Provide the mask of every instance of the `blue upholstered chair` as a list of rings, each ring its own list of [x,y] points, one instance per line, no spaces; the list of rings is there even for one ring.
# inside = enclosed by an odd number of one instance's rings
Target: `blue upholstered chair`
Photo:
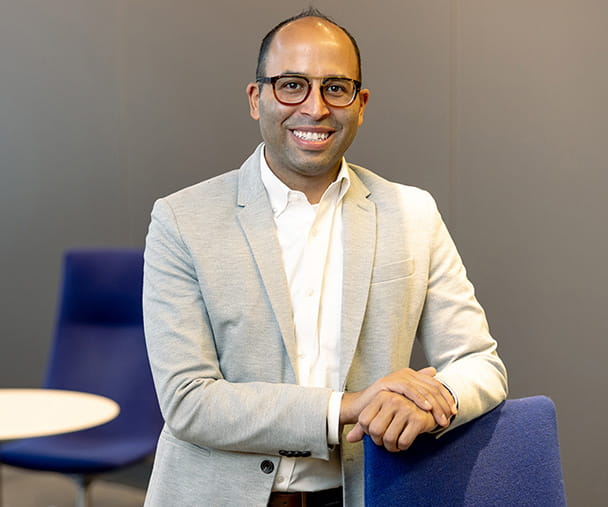
[[[368,436],[365,440],[365,490],[366,506],[391,506],[440,507],[448,506],[505,507],[525,506],[536,507],[558,507],[566,505],[558,441],[555,408],[551,400],[543,395],[527,398],[508,400],[480,418],[447,433],[438,439],[428,435],[420,436],[407,451],[393,454],[374,444]]]
[[[63,283],[60,299],[59,312],[45,383],[46,388],[75,390],[98,394],[111,398],[120,405],[121,411],[116,419],[99,427],[77,432],[46,437],[25,439],[4,445],[0,451],[0,461],[14,466],[37,470],[61,472],[76,477],[80,485],[78,504],[85,505],[87,501],[87,487],[95,474],[114,470],[134,463],[153,453],[163,423],[154,389],[145,346],[142,313],[143,255],[142,250],[84,250],[67,252],[64,260]]]

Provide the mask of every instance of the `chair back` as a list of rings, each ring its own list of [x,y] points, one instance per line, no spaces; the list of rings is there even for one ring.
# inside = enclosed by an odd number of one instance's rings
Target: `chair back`
[[[106,249],[102,250],[73,250],[64,255],[63,276],[58,315],[45,383],[46,388],[79,390],[109,397],[120,405],[122,411],[114,421],[94,430],[154,441],[158,437],[163,423],[154,388],[144,340],[142,305],[143,271],[143,254],[141,250]]]
[[[449,432],[439,438],[428,435],[421,435],[407,451],[391,453],[373,443],[369,437],[365,437],[365,497],[367,506],[479,506],[510,507],[514,506],[557,507],[566,505],[559,449],[555,408],[553,402],[544,395],[527,398],[508,400],[481,417]]]

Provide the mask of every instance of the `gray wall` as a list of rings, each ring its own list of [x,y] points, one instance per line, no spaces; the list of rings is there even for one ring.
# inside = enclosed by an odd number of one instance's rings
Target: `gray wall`
[[[427,188],[435,195],[468,267],[510,373],[511,397],[548,394],[557,403],[566,487],[571,505],[602,505],[608,494],[606,426],[607,421],[605,358],[608,354],[604,293],[608,284],[606,227],[608,176],[607,140],[608,74],[606,63],[608,3],[598,0],[383,0],[327,0],[314,3],[351,29],[361,44],[365,84],[373,91],[365,123],[348,159],[377,170],[389,178]],[[154,198],[237,166],[260,140],[256,125],[248,116],[244,87],[253,74],[259,37],[276,22],[308,5],[309,1],[64,0],[0,0],[0,253],[2,344],[0,351],[0,386],[36,386],[42,379],[54,316],[61,252],[69,246],[142,245]]]

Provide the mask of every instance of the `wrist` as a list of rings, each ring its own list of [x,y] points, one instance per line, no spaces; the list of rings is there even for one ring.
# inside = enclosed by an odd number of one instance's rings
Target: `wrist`
[[[342,398],[340,406],[339,423],[341,426],[347,424],[354,424],[357,422],[360,410],[357,409],[358,401],[360,397],[360,392],[344,392]]]

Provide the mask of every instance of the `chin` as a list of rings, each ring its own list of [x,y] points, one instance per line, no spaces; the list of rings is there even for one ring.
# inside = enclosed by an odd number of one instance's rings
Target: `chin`
[[[295,161],[294,165],[300,173],[312,176],[325,174],[338,168],[342,157],[335,158],[321,157],[316,157],[305,157]]]

